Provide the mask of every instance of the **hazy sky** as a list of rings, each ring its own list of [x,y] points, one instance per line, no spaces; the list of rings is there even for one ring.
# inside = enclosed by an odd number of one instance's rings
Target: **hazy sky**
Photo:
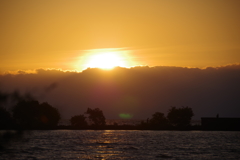
[[[57,68],[73,70],[81,70],[81,64],[84,57],[89,50],[94,50],[104,48],[110,48],[116,50],[124,51],[129,55],[124,58],[132,62],[131,65],[142,65],[157,66],[162,65],[200,67],[225,65],[240,62],[240,0],[139,0],[72,0],[0,0],[0,41],[1,45],[0,50],[0,73],[10,70],[30,70],[40,68]]]

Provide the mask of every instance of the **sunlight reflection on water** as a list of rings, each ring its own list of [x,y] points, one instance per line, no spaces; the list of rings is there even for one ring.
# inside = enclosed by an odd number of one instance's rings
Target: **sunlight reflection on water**
[[[103,159],[101,160],[110,159],[190,159],[240,159],[240,136],[239,132],[221,132],[199,131],[136,131],[114,130],[102,130],[98,131],[90,130],[53,130],[51,131],[33,131],[24,135],[21,140],[15,140],[4,149],[0,150],[1,155],[0,159]]]

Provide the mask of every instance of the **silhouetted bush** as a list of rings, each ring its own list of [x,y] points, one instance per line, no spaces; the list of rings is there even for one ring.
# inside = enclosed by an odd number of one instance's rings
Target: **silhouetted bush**
[[[14,106],[12,110],[13,114],[13,118],[17,121],[16,122],[21,128],[26,129],[51,129],[57,126],[58,122],[60,119],[60,115],[57,109],[46,103],[39,104],[39,102],[34,100],[28,100],[30,101],[22,100],[21,100]]]
[[[161,127],[166,127],[168,123],[168,121],[164,115],[164,113],[158,112],[157,112],[153,114],[152,117],[149,122],[151,126],[158,128]]]
[[[86,119],[87,118],[83,115],[75,115],[77,116],[73,116],[70,120],[71,124],[73,127],[82,128],[86,127],[88,125]]]
[[[171,107],[169,110],[167,117],[170,123],[171,124],[176,127],[182,128],[182,129],[191,125],[191,118],[192,118],[194,114],[193,113],[192,108],[186,107],[177,108],[175,107]]]
[[[0,106],[0,129],[11,129],[13,126],[14,125],[13,120],[10,113],[4,108]]]
[[[46,102],[43,103],[39,105],[40,112],[41,114],[40,113],[40,118],[42,125],[47,126],[49,128],[53,128],[57,126],[60,119],[61,118],[60,115],[59,111],[55,108],[50,105]]]
[[[91,125],[98,126],[104,126],[106,124],[105,117],[103,114],[102,110],[101,110],[98,108],[93,109],[89,108],[88,107],[86,114],[88,114],[88,117],[89,121],[93,124]]]
[[[9,96],[9,95],[0,91],[0,104],[1,106],[3,102],[4,104],[7,100]]]

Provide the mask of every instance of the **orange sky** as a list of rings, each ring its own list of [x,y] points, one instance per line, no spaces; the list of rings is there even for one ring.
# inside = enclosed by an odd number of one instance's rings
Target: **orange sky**
[[[109,0],[89,0],[85,1],[77,0],[9,0],[7,1],[0,1],[0,41],[1,45],[0,50],[0,73],[11,70],[30,70],[38,68],[58,68],[72,70],[81,70],[81,67],[77,67],[79,63],[85,63],[80,60],[86,55],[87,51],[104,48],[109,48],[121,51],[126,51],[133,65],[143,65],[156,66],[160,65],[181,66],[197,67],[216,66],[236,63],[240,63],[240,0],[203,0],[199,1],[187,0],[177,1],[179,0],[121,0],[117,1]]]

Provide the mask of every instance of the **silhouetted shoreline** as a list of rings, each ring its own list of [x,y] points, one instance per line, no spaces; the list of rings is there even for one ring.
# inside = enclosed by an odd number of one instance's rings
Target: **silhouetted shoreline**
[[[67,130],[145,130],[162,131],[240,131],[240,129],[235,129],[230,130],[222,129],[213,129],[215,128],[209,129],[203,129],[203,127],[201,126],[193,126],[186,128],[167,127],[165,128],[145,128],[137,126],[127,126],[123,125],[125,126],[117,126],[119,127],[111,126],[100,127],[94,128],[95,127],[80,128],[76,128],[69,126],[59,126],[56,130],[66,129]]]
[[[166,116],[161,112],[158,111],[152,114],[152,117],[142,120],[137,124],[124,124],[115,122],[110,124],[106,123],[106,119],[102,110],[98,108],[87,108],[87,111],[83,113],[78,113],[69,120],[70,124],[64,124],[59,123],[61,116],[58,110],[46,102],[41,103],[36,100],[29,95],[22,96],[17,92],[10,94],[5,94],[0,92],[1,104],[6,104],[9,100],[16,101],[15,105],[13,105],[9,111],[3,106],[5,105],[0,106],[0,130],[58,130],[62,129],[73,130],[166,130],[189,131],[193,130],[212,131],[240,131],[240,118],[235,118],[219,117],[218,113],[216,117],[201,117],[201,125],[197,124],[193,124],[191,120],[194,115],[192,108],[187,106],[183,106],[178,108],[174,106],[170,107]],[[124,114],[124,116],[130,117],[132,115]]]
[[[1,129],[0,131],[15,130],[19,131],[32,130],[143,130],[162,131],[240,131],[240,129],[224,129],[210,128],[204,129],[203,126],[200,125],[190,126],[186,128],[180,128],[171,126],[167,127],[159,128],[155,127],[143,127],[139,125],[136,126],[132,125],[121,125],[117,126],[111,125],[102,126],[98,127],[90,126],[82,128],[81,128],[70,126],[61,125],[53,128],[30,128],[32,129],[27,128],[23,129],[15,128]]]

